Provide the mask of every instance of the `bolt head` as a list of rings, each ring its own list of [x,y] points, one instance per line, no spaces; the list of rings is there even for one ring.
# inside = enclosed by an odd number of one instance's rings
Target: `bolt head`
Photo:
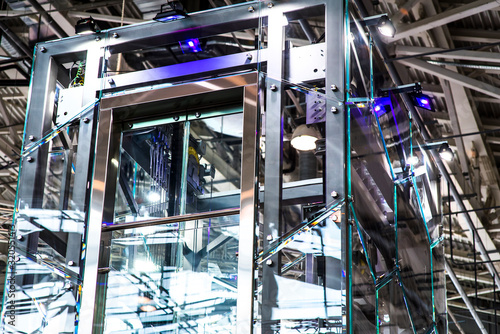
[[[112,37],[115,38],[115,39],[120,37],[118,33],[117,34],[116,32],[112,34]]]
[[[178,117],[177,115],[173,117],[174,121],[178,121],[179,119],[179,115]]]
[[[246,53],[246,57],[248,60],[252,60],[253,57],[252,54],[248,53],[247,55]]]
[[[98,36],[96,36],[95,39],[96,42],[98,42],[102,39]]]
[[[273,236],[271,235],[267,235],[266,239],[268,240],[266,241],[272,241],[273,240]]]
[[[17,235],[16,238],[18,241],[23,241],[24,239],[25,238],[21,235]]]
[[[198,118],[202,115],[201,114],[200,112],[196,112],[195,115],[196,118]]]
[[[335,107],[331,107],[331,112],[334,113],[338,113],[338,109]]]
[[[338,87],[334,84],[332,85],[331,86],[331,90],[333,91],[337,91],[338,89]]]
[[[273,265],[273,261],[270,259],[269,258],[266,262],[266,265],[271,266]]]
[[[271,91],[277,91],[277,86],[275,84],[271,84],[270,87]]]
[[[252,6],[251,6],[249,7],[248,8],[248,12],[254,12],[255,10],[256,9]]]
[[[331,220],[335,222],[338,221],[338,217],[337,214],[333,214],[330,218],[331,218]]]
[[[113,85],[114,84],[114,80],[111,78],[110,78],[107,80],[110,85]]]
[[[270,8],[274,7],[274,3],[273,2],[269,2],[267,5],[268,8]]]
[[[91,120],[87,117],[86,116],[83,120],[84,123],[88,124],[90,121]]]
[[[34,161],[34,158],[30,156],[29,157],[28,156],[26,160],[30,163]]]
[[[40,52],[44,53],[48,51],[47,50],[46,48],[42,46],[41,48],[40,46]]]
[[[331,192],[331,197],[334,198],[338,198],[339,196],[338,192],[334,191]]]
[[[30,141],[34,141],[36,139],[35,136],[31,135],[29,135],[28,138]]]

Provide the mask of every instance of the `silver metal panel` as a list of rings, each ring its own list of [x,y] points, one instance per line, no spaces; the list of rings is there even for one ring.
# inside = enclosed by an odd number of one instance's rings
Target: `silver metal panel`
[[[81,300],[79,334],[89,334],[93,333],[94,318],[94,310],[96,303],[96,285],[98,274],[100,245],[101,241],[101,230],[105,201],[106,186],[108,181],[109,158],[112,133],[112,113],[109,109],[108,111],[101,111],[97,133],[96,148],[97,153],[95,160],[91,191],[91,200],[87,222],[86,239],[86,250],[84,264],[84,273]]]
[[[184,97],[197,94],[208,93],[228,89],[242,87],[253,84],[257,81],[257,74],[254,72],[241,75],[232,76],[184,84],[153,90],[103,98],[100,107],[104,109],[125,107],[131,105],[137,105],[141,104],[161,101],[172,98]]]
[[[252,333],[253,321],[254,279],[254,251],[256,247],[256,236],[255,229],[257,218],[258,186],[257,181],[257,165],[258,163],[257,154],[259,147],[258,121],[259,117],[258,102],[258,86],[255,84],[250,86],[246,86],[244,91],[243,132],[243,142],[241,176],[240,219],[240,232],[238,270],[237,331],[238,334]]]

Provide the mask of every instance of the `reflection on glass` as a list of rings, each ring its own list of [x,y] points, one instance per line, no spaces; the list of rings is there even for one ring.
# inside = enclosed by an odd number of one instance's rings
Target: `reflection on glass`
[[[406,292],[408,307],[411,311],[415,327],[419,333],[431,327],[433,320],[433,304],[432,295],[433,289],[431,276],[432,272],[431,251],[426,229],[425,224],[420,215],[418,205],[417,208],[407,203],[408,194],[412,188],[409,183],[397,186],[398,202],[398,246],[399,262],[402,282]]]
[[[404,297],[403,289],[402,288],[397,280],[397,275],[395,275],[390,282],[378,290],[378,316],[379,334],[389,334],[402,333],[407,334],[414,333],[410,316],[409,316]]]
[[[375,317],[376,312],[375,285],[371,274],[369,264],[370,260],[367,259],[367,255],[362,245],[357,231],[354,229],[352,237],[352,283],[353,305],[353,333],[376,333],[377,326]]]
[[[432,249],[433,259],[433,272],[434,294],[435,307],[436,321],[438,333],[448,333],[447,319],[448,315],[447,313],[446,294],[446,275],[444,267],[445,260],[444,247],[442,243]]]
[[[9,270],[7,277],[6,292],[4,298],[5,307],[3,309],[1,329],[1,333],[17,333],[21,334],[36,333],[73,333],[77,305],[76,301],[77,285],[64,278],[64,275],[47,267],[46,263],[40,264],[42,257],[31,259],[21,255],[16,255],[16,261]]]
[[[106,301],[106,322],[105,333],[139,332],[152,333],[232,333],[236,324],[236,314],[239,216],[228,216],[210,219],[191,221],[185,223],[146,227],[113,232],[110,263],[112,269],[109,274]]]
[[[242,130],[242,113],[227,115],[184,122],[177,122],[145,128],[123,134],[120,172],[115,209],[115,222],[141,220],[150,217],[166,217],[186,213],[193,213],[209,211],[239,206]],[[190,136],[184,136],[187,130]]]

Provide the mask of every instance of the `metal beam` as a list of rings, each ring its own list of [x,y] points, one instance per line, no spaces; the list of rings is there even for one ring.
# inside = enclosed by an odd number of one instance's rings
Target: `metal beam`
[[[435,15],[420,20],[407,26],[399,26],[398,31],[394,37],[394,40],[410,37],[418,34],[447,24],[470,16],[499,7],[500,3],[498,0],[481,0],[457,7]]]
[[[397,61],[400,63],[433,75],[446,80],[450,81],[468,88],[496,98],[500,99],[500,88],[466,76],[439,66],[433,65],[421,60],[415,59],[402,59]]]
[[[442,48],[422,47],[416,46],[396,45],[395,50],[397,57],[412,56],[438,57],[442,59],[452,59],[467,60],[479,62],[485,62],[500,63],[500,54],[493,52],[478,51],[464,50],[458,50],[454,51]]]
[[[35,0],[27,0],[30,5],[42,16],[45,21],[53,30],[56,35],[60,38],[69,37],[66,33],[52,17],[51,15],[47,13],[43,7]]]
[[[493,30],[468,29],[468,28],[449,28],[450,33],[453,40],[456,41],[482,43],[498,43],[500,39],[500,32]]]
[[[469,310],[480,330],[483,334],[488,334],[488,333],[482,322],[469,299],[467,295],[461,286],[456,275],[455,274],[452,267],[450,265],[446,259],[445,264],[445,268],[448,275],[452,281],[455,287],[461,296],[467,306]]]

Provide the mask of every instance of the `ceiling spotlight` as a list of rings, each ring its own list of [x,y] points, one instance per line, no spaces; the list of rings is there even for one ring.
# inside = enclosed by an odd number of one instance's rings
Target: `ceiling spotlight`
[[[381,15],[370,16],[372,17],[367,17],[361,20],[360,24],[364,26],[376,26],[378,30],[382,35],[390,37],[394,37],[396,31],[395,27],[392,22],[389,18],[387,14],[379,14]]]
[[[432,101],[430,97],[421,93],[414,93],[416,94],[412,94],[412,96],[415,106],[431,111],[433,111]]]
[[[380,19],[377,24],[377,28],[380,33],[385,36],[390,37],[394,37],[396,30],[392,22],[388,17],[389,16],[385,15],[380,18]]]
[[[184,10],[182,5],[179,1],[173,0],[175,1],[169,1],[161,6],[161,11],[155,15],[154,20],[160,22],[167,22],[185,18],[189,16]]]
[[[319,132],[313,127],[305,124],[301,124],[294,131],[292,135],[291,144],[296,150],[303,151],[310,151],[316,149],[316,142],[320,136]]]
[[[448,143],[444,143],[438,148],[438,152],[441,158],[446,161],[452,161],[454,156],[453,152],[449,146],[449,144]]]
[[[89,18],[83,18],[77,21],[76,25],[75,26],[75,33],[79,35],[92,34],[100,30],[99,29],[99,28],[92,17],[87,17]]]
[[[413,166],[414,166],[419,163],[419,159],[416,155],[412,155],[407,158],[407,164]]]

